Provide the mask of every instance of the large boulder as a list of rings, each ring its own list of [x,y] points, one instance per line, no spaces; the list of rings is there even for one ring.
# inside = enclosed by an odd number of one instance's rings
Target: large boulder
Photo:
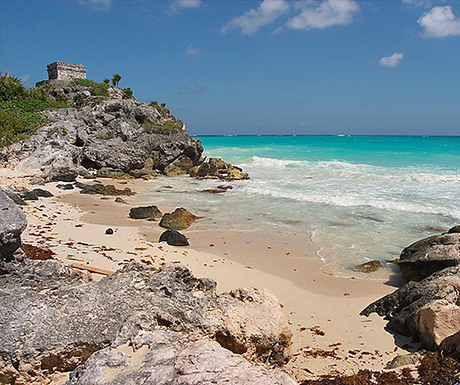
[[[134,346],[135,351],[144,344],[135,345],[138,338],[156,338],[158,330],[184,334],[179,338],[185,344],[167,346],[154,344],[148,346],[150,351],[136,368],[139,376],[145,366],[156,365],[155,372],[164,368],[171,372],[172,379],[182,379],[166,361],[154,359],[160,347],[160,354],[170,352],[180,355],[196,341],[216,340],[223,347],[265,362],[282,363],[288,359],[291,334],[288,324],[275,297],[268,292],[251,289],[219,294],[215,291],[216,283],[209,279],[195,278],[186,267],[179,265],[167,265],[158,270],[138,264],[132,264],[97,282],[88,282],[53,260],[41,261],[27,261],[22,270],[10,275],[0,275],[0,369],[0,378],[21,379],[24,383],[31,374],[37,379],[55,371],[71,371],[84,362],[95,352],[105,348],[116,349],[122,345]],[[216,361],[212,365],[220,366],[224,373],[203,372],[214,381],[227,373],[223,368],[227,365],[226,360],[220,363]],[[224,354],[230,357],[228,363],[241,361],[232,359],[228,353],[218,353],[211,358]],[[122,373],[114,373],[122,376],[117,384],[126,383]],[[99,384],[104,382],[96,376],[93,383]],[[123,369],[123,357],[117,354],[120,364]],[[192,374],[194,364],[190,364],[188,374]],[[71,381],[80,377],[78,373],[71,376]],[[105,349],[96,358],[110,352]],[[211,343],[206,349],[218,346]]]
[[[25,214],[23,212],[4,191],[0,187],[0,269],[0,273],[5,263],[13,260],[15,254],[21,246],[21,240],[20,236],[25,229],[27,225]]]
[[[170,213],[165,213],[162,218],[159,224],[162,227],[173,230],[180,230],[187,229],[195,220],[200,217],[194,215],[184,208],[177,208],[174,212]]]
[[[456,349],[460,341],[460,266],[453,266],[435,273],[420,281],[411,281],[396,291],[376,301],[365,308],[360,314],[367,316],[374,312],[388,320],[387,328],[392,331],[406,336],[410,336],[415,340],[420,341],[425,349],[436,350],[449,350]]]
[[[151,206],[143,206],[130,208],[129,217],[133,219],[147,219],[151,220],[158,219],[162,217],[162,214],[158,207],[154,205],[149,205]]]
[[[166,230],[166,231],[162,233],[159,239],[159,242],[167,242],[168,245],[177,246],[189,246],[189,242],[186,236],[180,233],[179,231],[175,230]]]
[[[418,281],[427,277],[435,272],[451,266],[457,266],[460,262],[460,233],[456,232],[449,232],[442,234],[429,237],[416,242],[405,248],[402,252],[398,263],[402,278],[408,281],[414,280]]]

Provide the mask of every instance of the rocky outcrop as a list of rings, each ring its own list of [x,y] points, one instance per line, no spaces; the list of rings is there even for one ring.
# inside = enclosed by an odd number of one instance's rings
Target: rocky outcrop
[[[97,183],[90,185],[84,184],[77,181],[76,186],[81,189],[80,193],[85,194],[89,194],[111,196],[125,195],[128,196],[136,194],[128,187],[122,189],[118,189],[113,185],[104,185],[101,183]]]
[[[398,263],[401,273],[402,278],[407,281],[416,280],[420,280],[427,277],[433,273],[450,266],[457,266],[460,262],[460,233],[454,231],[453,227],[448,233],[432,236],[416,242],[405,248],[402,252]]]
[[[174,212],[170,213],[165,213],[162,218],[159,224],[162,227],[173,230],[180,230],[187,229],[195,220],[200,217],[194,215],[184,208],[177,208]]]
[[[242,169],[225,162],[218,158],[211,158],[200,164],[200,165],[190,169],[189,172],[190,176],[200,179],[218,179],[230,181],[235,180],[249,179],[249,175],[242,170]]]
[[[0,294],[0,383],[45,383],[47,377],[56,371],[71,372],[68,384],[120,384],[145,382],[159,384],[205,384],[218,383],[247,384],[296,384],[287,375],[269,370],[260,363],[282,364],[288,360],[292,334],[277,299],[266,290],[250,289],[238,289],[220,295],[216,291],[216,282],[210,279],[194,277],[186,267],[179,265],[165,265],[160,270],[140,264],[131,264],[98,282],[91,281],[90,276],[66,267],[58,261],[41,257],[41,251],[34,249],[29,251],[43,260],[26,259],[20,248],[20,234],[26,227],[25,215],[0,189]],[[259,366],[253,365],[242,357],[259,362]]]
[[[66,108],[49,111],[44,115],[51,123],[38,129],[28,140],[13,145],[1,151],[0,158],[4,162],[19,162],[18,168],[41,168],[45,181],[72,181],[82,171],[80,166],[88,170],[113,169],[138,177],[146,175],[153,175],[157,172],[170,173],[172,168],[179,168],[186,172],[189,168],[199,165],[202,161],[201,156],[203,149],[200,141],[189,136],[185,130],[183,123],[170,114],[166,108],[153,104],[141,103],[132,98],[124,98],[121,90],[113,87],[109,87],[109,97],[94,97],[86,87],[74,87],[66,86],[64,94],[74,96],[81,95],[89,104],[80,109]],[[63,97],[53,89],[49,94],[58,99]]]
[[[389,330],[406,336],[410,336],[414,339],[421,342],[425,348],[435,350],[456,349],[460,342],[460,265],[439,271],[420,281],[412,281],[396,291],[376,301],[364,309],[361,314],[367,316],[374,312],[388,320],[387,326]]]

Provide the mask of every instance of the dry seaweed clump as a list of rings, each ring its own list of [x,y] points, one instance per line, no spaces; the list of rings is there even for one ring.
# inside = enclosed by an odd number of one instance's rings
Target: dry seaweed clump
[[[429,385],[460,385],[460,358],[458,355],[446,357],[437,352],[426,352],[417,370],[417,374],[413,375],[410,368],[406,367],[400,372],[388,371],[390,372],[379,372],[368,370],[359,370],[356,374],[348,376],[323,376],[319,379],[302,381],[301,385],[368,385],[372,384],[379,385],[408,385],[412,384]]]

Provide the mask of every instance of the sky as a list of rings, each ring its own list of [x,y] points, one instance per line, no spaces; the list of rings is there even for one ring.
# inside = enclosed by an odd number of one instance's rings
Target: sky
[[[165,103],[175,117],[183,121],[191,135],[248,134],[335,134],[460,135],[460,0],[448,0],[185,0],[0,0],[0,72],[21,78],[28,89],[47,77],[46,65],[56,61],[82,63],[87,69],[87,78],[100,82],[116,73],[121,75],[120,88],[130,87],[138,101]]]

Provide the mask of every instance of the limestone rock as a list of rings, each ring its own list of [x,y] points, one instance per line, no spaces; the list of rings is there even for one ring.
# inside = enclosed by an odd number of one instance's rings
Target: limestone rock
[[[0,190],[0,269],[2,269],[2,264],[6,261],[11,261],[13,255],[20,246],[21,242],[20,235],[25,229],[27,224],[25,215],[7,195],[1,188]]]
[[[194,167],[193,161],[189,158],[186,156],[182,155],[165,167],[164,172],[166,176],[172,177],[181,175],[185,175],[190,169]]]
[[[98,194],[108,196],[126,195],[128,196],[136,194],[128,187],[127,187],[122,190],[117,188],[113,185],[105,185],[98,183],[92,185],[88,185],[81,183],[76,183],[76,186],[81,189],[80,193],[87,194]]]
[[[198,217],[188,211],[184,208],[178,208],[172,213],[165,213],[162,218],[159,225],[162,227],[173,230],[180,230],[187,229]]]
[[[143,344],[136,346],[136,341],[160,330],[186,334],[185,342],[215,339],[225,347],[233,347],[262,361],[282,362],[289,356],[290,334],[288,325],[275,298],[267,292],[253,289],[231,293],[217,294],[214,280],[195,278],[186,267],[178,265],[167,265],[159,270],[139,264],[131,264],[98,282],[86,282],[80,273],[75,273],[53,260],[27,261],[13,274],[0,275],[0,352],[0,366],[19,368],[16,377],[22,376],[19,369],[26,366],[37,375],[45,375],[55,370],[72,371],[97,351],[126,344],[140,348]],[[162,370],[164,362],[153,360],[156,367],[153,371],[158,372]],[[225,368],[226,363],[214,363]],[[214,373],[206,372],[211,380]]]
[[[78,175],[78,171],[76,165],[68,157],[62,156],[58,156],[53,160],[51,164],[44,167],[42,176],[45,182],[60,181],[67,182],[71,182],[75,180]]]
[[[361,314],[367,316],[374,312],[388,320],[387,329],[406,336],[410,336],[415,340],[421,342],[426,349],[437,350],[454,348],[458,345],[460,332],[460,309],[458,305],[460,301],[460,266],[453,266],[435,273],[420,281],[411,281],[394,292],[374,302],[364,309]]]
[[[195,177],[199,179],[220,179],[230,181],[234,180],[249,179],[249,175],[239,168],[230,164],[225,162],[218,158],[211,158],[206,161],[202,163],[198,166],[193,168],[189,171],[190,176]]]
[[[158,385],[204,385],[221,384],[244,385],[295,385],[296,382],[283,373],[270,371],[263,366],[255,366],[250,364],[241,357],[223,348],[213,341],[190,341],[184,334],[158,330],[147,333],[140,333],[132,339],[133,346],[122,345],[101,350],[91,356],[89,360],[72,373],[66,385],[129,384],[135,384],[146,383]]]
[[[432,236],[416,242],[405,248],[402,252],[398,263],[401,273],[402,278],[407,281],[416,280],[420,280],[435,272],[450,266],[457,266],[460,262],[460,233],[454,232]]]
[[[167,242],[168,245],[177,246],[189,246],[189,243],[187,237],[176,230],[166,230],[166,231],[162,233],[159,239],[159,242]]]
[[[129,216],[130,218],[137,219],[148,219],[152,220],[161,218],[162,214],[158,207],[154,205],[153,205],[148,206],[136,207],[130,209]]]

